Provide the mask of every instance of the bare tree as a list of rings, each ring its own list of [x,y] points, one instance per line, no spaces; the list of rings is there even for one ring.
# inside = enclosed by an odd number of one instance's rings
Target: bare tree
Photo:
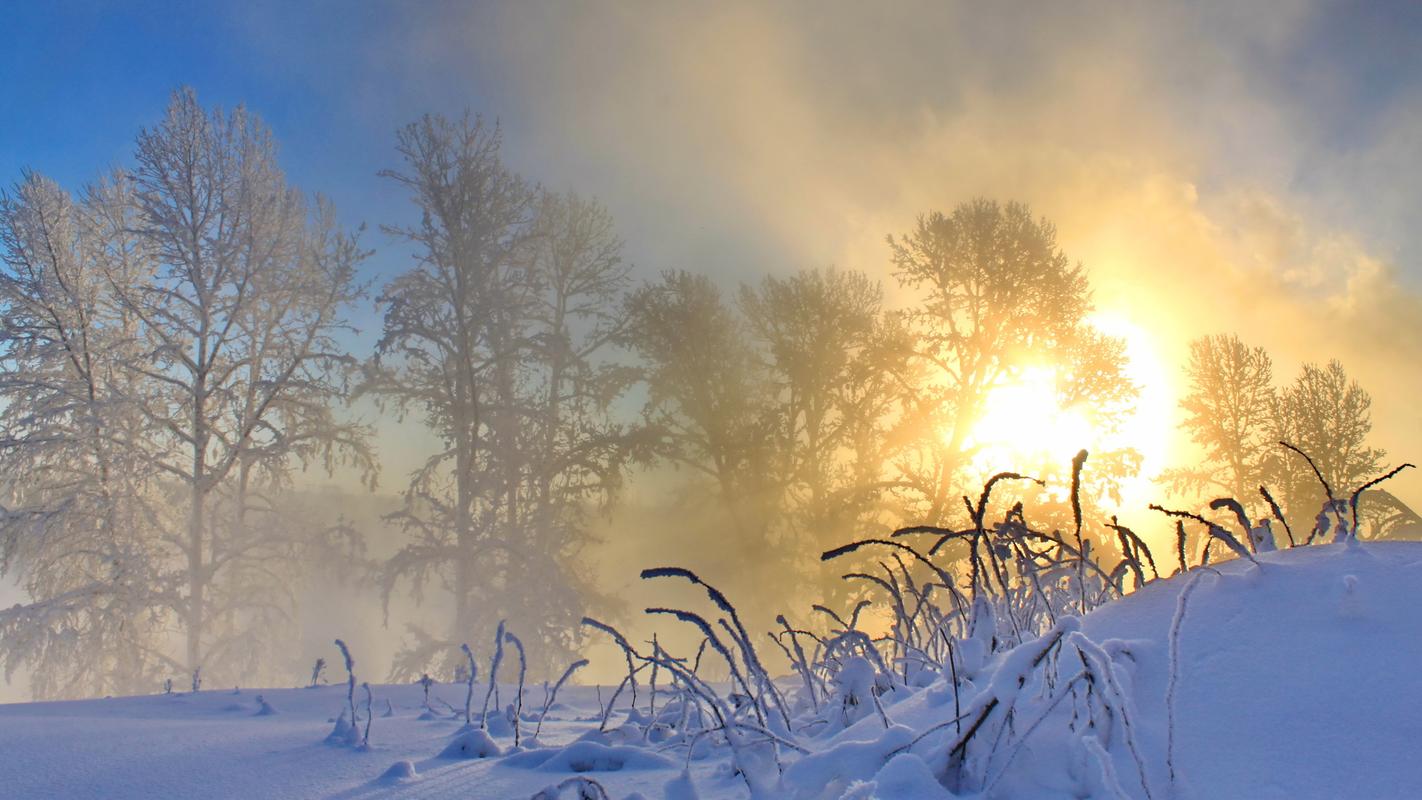
[[[381,173],[409,189],[422,218],[418,226],[387,229],[417,246],[416,266],[387,284],[377,300],[385,307],[384,328],[366,390],[402,411],[420,410],[427,426],[438,433],[445,447],[413,475],[398,519],[414,539],[386,567],[382,584],[387,602],[398,581],[409,579],[418,600],[427,581],[435,578],[452,597],[453,611],[449,634],[416,631],[421,645],[406,656],[407,671],[421,671],[433,657],[472,636],[481,614],[478,571],[482,562],[508,562],[507,541],[497,536],[494,522],[500,513],[501,477],[492,460],[498,445],[492,439],[516,434],[508,403],[496,396],[496,373],[502,372],[506,389],[520,335],[509,323],[534,301],[525,252],[535,212],[535,190],[499,161],[500,134],[477,119],[454,121],[428,116],[398,132],[398,149],[408,171]]]
[[[906,335],[899,317],[884,311],[881,288],[860,272],[805,270],[786,278],[767,277],[758,287],[741,287],[740,305],[762,358],[771,389],[776,481],[781,488],[787,538],[793,553],[820,552],[848,540],[869,526],[892,522],[890,491],[897,485],[889,470],[895,448],[894,426],[901,417],[901,403],[909,369]],[[821,562],[820,593],[836,598],[846,585],[840,578],[844,565]]]
[[[1322,367],[1306,363],[1292,383],[1281,389],[1274,387],[1272,361],[1265,349],[1248,346],[1232,335],[1215,335],[1192,341],[1186,372],[1190,389],[1180,405],[1188,413],[1184,425],[1202,451],[1198,463],[1167,471],[1166,477],[1179,491],[1221,491],[1261,514],[1271,513],[1257,489],[1265,485],[1291,519],[1305,523],[1316,516],[1327,499],[1311,466],[1295,453],[1279,446],[1284,440],[1308,453],[1339,500],[1382,470],[1385,453],[1366,444],[1371,427],[1370,395],[1334,360]],[[1414,522],[1418,516],[1407,505],[1383,489],[1371,489],[1363,497],[1361,518],[1378,536]]]
[[[96,187],[84,203],[77,203],[52,181],[28,172],[12,192],[0,197],[0,403],[0,481],[5,499],[0,521],[0,571],[17,577],[31,601],[0,612],[0,658],[8,675],[21,666],[29,666],[31,691],[38,697],[66,697],[136,691],[156,683],[162,618],[155,610],[160,590],[152,542],[141,533],[158,522],[152,471],[114,440],[142,422],[118,390],[129,322],[106,298],[106,258],[130,258],[137,246],[125,231],[121,183],[107,182]]]
[[[128,400],[140,409],[147,423],[140,435],[125,442],[182,492],[186,524],[163,539],[180,554],[181,586],[173,587],[170,602],[185,632],[185,665],[214,670],[242,655],[254,658],[264,630],[287,619],[294,539],[281,525],[246,525],[256,486],[281,486],[295,467],[346,460],[368,472],[374,468],[365,425],[337,417],[332,408],[346,396],[356,364],[336,340],[348,326],[342,314],[363,294],[354,270],[363,256],[353,237],[341,232],[328,205],[311,202],[284,182],[269,129],[240,107],[231,112],[203,110],[191,89],[175,92],[162,125],[140,132],[132,181],[137,215],[135,228],[153,262],[146,280],[130,283],[117,276],[110,282],[119,305],[139,321],[134,350],[125,366],[135,376]]]
[[[707,277],[686,272],[668,272],[657,282],[642,287],[630,299],[632,321],[627,342],[640,357],[648,390],[644,416],[660,438],[659,455],[708,479],[742,546],[765,554],[778,504],[778,488],[773,476],[776,440],[770,413],[772,387],[741,318]]]
[[[913,391],[911,412],[922,435],[910,455],[899,460],[900,470],[921,505],[921,518],[936,522],[960,507],[962,471],[973,455],[970,434],[992,392],[1024,368],[1046,364],[1056,369],[1059,403],[1076,405],[1090,412],[1097,427],[1108,427],[1127,410],[1137,390],[1124,376],[1124,344],[1098,332],[1085,321],[1092,308],[1086,274],[1057,247],[1055,228],[1045,220],[1033,219],[1026,205],[975,200],[957,207],[950,216],[936,212],[921,216],[915,229],[903,237],[889,237],[896,274],[903,286],[921,293],[921,305],[910,314],[918,344],[913,353],[928,369],[927,381]]]
[[[402,411],[418,410],[445,445],[414,475],[397,519],[414,539],[388,563],[382,580],[387,600],[398,584],[409,580],[419,598],[433,581],[453,600],[447,631],[411,630],[416,642],[396,662],[396,675],[417,675],[439,659],[451,670],[459,662],[458,643],[481,637],[503,618],[542,642],[547,659],[561,658],[582,601],[594,592],[576,562],[589,537],[586,513],[615,497],[633,441],[632,432],[612,420],[611,406],[631,381],[631,372],[602,358],[623,328],[620,296],[628,279],[610,218],[596,203],[544,193],[507,169],[499,159],[500,131],[475,118],[426,117],[398,133],[404,170],[383,173],[409,189],[421,214],[420,225],[389,230],[417,246],[416,265],[387,285],[379,298],[385,309],[385,325],[366,390]]]
[[[563,663],[572,643],[569,632],[588,604],[600,600],[593,578],[581,567],[594,512],[606,511],[619,496],[629,464],[649,459],[653,441],[644,427],[619,420],[613,406],[635,382],[638,370],[611,358],[629,323],[624,297],[629,285],[629,268],[621,256],[622,245],[607,211],[595,202],[572,195],[544,194],[541,198],[532,249],[537,298],[529,320],[532,346],[524,361],[528,389],[519,396],[527,435],[517,451],[524,457],[517,467],[526,484],[519,498],[523,511],[517,524],[527,566],[519,575],[524,581],[513,594],[525,612],[522,627],[545,645],[537,656],[548,666]],[[549,592],[548,577],[562,590]]]
[[[1288,441],[1310,454],[1322,475],[1341,496],[1380,472],[1385,451],[1369,447],[1366,440],[1372,428],[1370,395],[1354,380],[1350,379],[1340,362],[1332,359],[1327,365],[1305,364],[1293,383],[1281,391],[1276,405],[1274,439]],[[1292,517],[1313,518],[1326,498],[1310,467],[1297,455],[1273,447],[1265,466],[1266,480],[1280,491],[1284,511]]]
[[[1180,406],[1187,413],[1183,425],[1202,452],[1202,460],[1195,466],[1173,470],[1166,476],[1176,488],[1196,491],[1210,487],[1224,492],[1250,507],[1262,502],[1256,490],[1263,481],[1267,457],[1276,455],[1278,434],[1275,418],[1278,402],[1273,383],[1272,360],[1262,348],[1248,346],[1233,335],[1215,335],[1192,340],[1186,374],[1190,387]]]

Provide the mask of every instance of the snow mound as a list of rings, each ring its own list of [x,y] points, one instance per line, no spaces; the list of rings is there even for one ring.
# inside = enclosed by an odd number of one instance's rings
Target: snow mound
[[[860,782],[850,786],[845,797],[861,797],[865,800],[898,800],[903,797],[915,800],[953,800],[954,795],[942,787],[925,761],[917,756],[907,753],[901,753],[895,756],[876,773],[872,781],[866,783]]]
[[[700,800],[700,796],[696,789],[689,771],[683,770],[681,774],[667,783],[664,790],[665,800]]]
[[[409,760],[399,760],[390,766],[381,776],[380,781],[390,783],[398,783],[413,780],[419,777],[414,764]]]
[[[1084,797],[1201,799],[1236,796],[1306,798],[1422,796],[1422,771],[1410,768],[1409,750],[1422,732],[1422,683],[1414,675],[1422,656],[1422,625],[1414,612],[1422,598],[1422,548],[1416,543],[1371,543],[1320,546],[1257,553],[1258,564],[1236,560],[1157,582],[1079,619],[1062,616],[1050,633],[1004,652],[967,653],[964,662],[980,659],[956,696],[947,677],[888,705],[890,720],[868,712],[873,668],[853,661],[835,686],[837,696],[857,698],[851,716],[832,703],[828,713],[846,726],[812,742],[811,751],[790,763],[782,778],[782,788],[801,800],[869,800],[876,798],[1029,797],[1050,800]]]
[[[490,711],[485,718],[485,724],[490,735],[497,736],[511,737],[513,734],[513,728],[512,724],[504,714],[494,711]]]
[[[1201,582],[1180,613],[1179,597],[1186,581],[1178,578],[1150,586],[1083,619],[1083,631],[1096,641],[1148,639],[1159,646],[1130,648],[1131,655],[1117,659],[1134,684],[1133,698],[1141,716],[1143,757],[1162,767],[1169,739],[1166,691],[1172,676],[1170,653],[1175,652],[1173,760],[1176,765],[1178,794],[1204,798],[1237,795],[1248,786],[1252,796],[1306,798],[1422,796],[1422,774],[1409,754],[1422,730],[1422,682],[1416,679],[1416,666],[1422,662],[1422,625],[1416,611],[1422,596],[1422,547],[1412,542],[1375,542],[1359,546],[1327,545],[1257,554],[1261,567],[1235,561],[1193,579]],[[1143,792],[1131,786],[1136,768],[1117,756],[1115,770],[1133,797]],[[1162,789],[1169,785],[1168,770],[1159,770],[1151,777]],[[1178,615],[1174,649],[1166,640]]]
[[[804,757],[789,768],[784,775],[785,784],[805,791],[814,790],[871,776],[895,753],[907,747],[915,737],[915,732],[907,726],[896,726],[887,730],[881,730],[873,739],[841,741],[817,753]]]
[[[440,753],[438,757],[457,759],[480,759],[501,756],[503,751],[490,737],[487,732],[476,728],[458,733]]]
[[[326,736],[325,743],[333,745],[353,745],[359,742],[359,732],[344,712],[336,719],[331,732]]]
[[[951,689],[942,681],[893,707],[895,727],[885,731],[874,717],[862,719],[787,769],[785,783],[814,798],[941,797],[920,781],[926,764],[938,788],[987,798],[1170,797],[1185,799],[1249,796],[1259,798],[1422,797],[1422,775],[1411,752],[1422,733],[1422,683],[1415,674],[1422,657],[1422,546],[1407,541],[1287,549],[1256,554],[1259,565],[1235,560],[1151,584],[1082,618],[1077,633],[1064,628],[1057,655],[1034,664],[1042,639],[990,657],[958,699],[968,720],[954,728]],[[979,718],[983,724],[951,767],[946,755]]]

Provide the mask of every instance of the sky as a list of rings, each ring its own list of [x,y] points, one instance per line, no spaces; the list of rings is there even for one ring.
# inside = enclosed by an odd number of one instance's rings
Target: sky
[[[376,172],[395,165],[394,131],[424,113],[478,113],[501,121],[509,163],[547,186],[598,196],[611,210],[640,276],[684,268],[713,274],[729,286],[769,273],[832,265],[865,271],[890,283],[885,234],[906,231],[920,212],[944,210],[975,196],[1022,200],[1055,223],[1064,249],[1088,268],[1103,321],[1129,336],[1149,384],[1140,404],[1151,435],[1168,438],[1187,341],[1205,333],[1232,332],[1273,352],[1280,380],[1290,379],[1300,363],[1338,357],[1375,397],[1375,442],[1400,460],[1422,452],[1416,398],[1422,387],[1422,227],[1413,224],[1422,189],[1422,6],[1405,3],[1059,3],[839,2],[717,3],[19,2],[0,13],[0,183],[32,167],[75,189],[107,167],[129,163],[135,132],[158,121],[171,89],[191,84],[206,104],[246,104],[270,123],[292,182],[330,197],[348,225],[366,224],[367,276],[376,284],[402,270],[410,255],[378,229],[410,218],[409,202]],[[385,436],[387,488],[423,455]],[[368,344],[379,324],[372,304],[356,312]],[[1422,501],[1422,480],[1412,476],[1394,487]]]

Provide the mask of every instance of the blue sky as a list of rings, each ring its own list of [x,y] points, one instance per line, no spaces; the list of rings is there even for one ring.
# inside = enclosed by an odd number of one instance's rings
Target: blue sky
[[[482,109],[485,104],[473,84],[441,80],[437,99],[422,105],[402,73],[382,69],[365,55],[391,45],[387,37],[405,15],[394,5],[316,4],[289,18],[274,5],[265,11],[241,4],[189,3],[22,2],[8,6],[0,40],[0,80],[7,88],[0,100],[0,174],[8,184],[27,166],[47,174],[75,189],[108,166],[129,164],[135,133],[160,119],[169,93],[181,84],[194,86],[205,103],[229,106],[242,102],[261,115],[277,134],[283,166],[296,185],[331,196],[347,225],[369,224],[365,242],[378,250],[367,269],[374,277],[399,267],[377,225],[406,215],[405,200],[375,175],[378,170],[392,166],[394,129],[425,110]]]

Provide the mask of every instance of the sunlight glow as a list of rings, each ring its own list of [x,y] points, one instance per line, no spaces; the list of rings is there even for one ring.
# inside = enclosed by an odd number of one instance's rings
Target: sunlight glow
[[[1159,498],[1154,479],[1168,465],[1177,402],[1175,372],[1170,366],[1171,361],[1162,354],[1163,348],[1157,336],[1122,312],[1100,311],[1090,317],[1089,322],[1101,332],[1124,340],[1127,360],[1126,373],[1140,392],[1134,409],[1111,439],[1110,445],[1134,447],[1143,457],[1140,473],[1122,486],[1122,505],[1136,510]]]
[[[1085,409],[1059,406],[1056,368],[1045,364],[1022,369],[1011,382],[999,387],[989,395],[984,412],[969,434],[968,445],[976,449],[972,465],[983,477],[1004,469],[1043,474],[1064,468],[1079,449],[1097,452],[1131,447],[1142,455],[1141,471],[1121,484],[1123,504],[1142,504],[1155,495],[1153,480],[1166,463],[1174,403],[1171,375],[1153,337],[1123,313],[1097,312],[1088,321],[1101,332],[1124,339],[1127,359],[1126,375],[1141,391],[1135,409],[1112,431],[1097,426]]]
[[[973,462],[985,472],[1008,468],[1001,465],[1020,464],[1023,469],[1036,469],[1042,461],[1070,460],[1071,456],[1082,447],[1090,448],[1098,437],[1092,425],[1078,409],[1060,407],[1057,401],[1057,371],[1052,367],[1039,366],[1026,368],[1010,383],[994,390],[988,397],[984,414],[974,426],[969,438],[969,446],[978,448]]]

